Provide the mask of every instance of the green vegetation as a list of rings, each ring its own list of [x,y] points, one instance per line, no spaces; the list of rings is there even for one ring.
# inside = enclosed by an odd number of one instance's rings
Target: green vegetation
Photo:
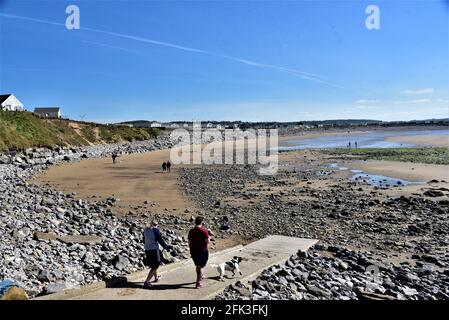
[[[102,140],[108,143],[113,143],[123,141],[139,141],[146,140],[157,137],[160,134],[161,130],[152,128],[133,128],[125,126],[100,126],[99,129],[99,135]]]
[[[449,148],[439,147],[423,147],[419,148],[384,148],[350,149],[337,149],[323,150],[324,153],[333,155],[346,156],[356,156],[362,159],[389,160],[418,163],[437,164],[449,164]]]
[[[139,140],[145,140],[156,137],[161,133],[161,130],[150,128],[142,129],[123,126],[105,125],[60,119],[42,119],[29,112],[0,111],[0,152],[4,152],[16,150],[21,150],[31,147],[48,147],[56,145],[63,146],[80,146],[92,144],[96,144],[116,142],[126,142]]]

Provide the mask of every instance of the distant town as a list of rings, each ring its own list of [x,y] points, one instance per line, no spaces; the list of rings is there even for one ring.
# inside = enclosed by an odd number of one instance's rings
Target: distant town
[[[115,123],[108,123],[107,125],[125,126],[136,128],[147,128],[174,129],[183,128],[188,130],[192,130],[194,126],[200,124],[202,129],[216,129],[220,130],[229,129],[239,129],[243,130],[250,129],[277,129],[292,132],[319,129],[323,130],[335,128],[362,127],[387,127],[410,126],[427,126],[431,125],[438,126],[449,126],[449,118],[442,119],[434,119],[403,121],[387,121],[364,119],[347,119],[327,120],[305,121],[279,122],[256,122],[234,121],[205,121],[201,120],[187,121],[179,121],[163,122],[152,120],[138,120]],[[0,95],[0,110],[5,111],[26,111],[25,107],[15,95],[11,94]],[[40,117],[54,119],[61,118],[69,120],[76,120],[62,116],[61,107],[35,107],[33,113]],[[88,121],[79,121],[83,123]]]

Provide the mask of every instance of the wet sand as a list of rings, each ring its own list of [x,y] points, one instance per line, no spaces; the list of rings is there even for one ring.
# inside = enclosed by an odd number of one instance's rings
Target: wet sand
[[[418,146],[428,146],[449,147],[449,136],[445,135],[431,135],[433,136],[425,135],[418,135],[414,136],[400,136],[388,137],[385,139],[386,141],[404,143],[410,143],[414,144]]]
[[[284,145],[285,141],[296,140],[302,140],[309,139],[318,138],[326,136],[346,135],[350,136],[356,134],[362,134],[372,132],[376,132],[372,130],[356,130],[352,131],[352,130],[348,132],[348,130],[329,130],[331,131],[313,132],[304,132],[303,134],[287,135],[279,136],[279,141],[280,145]]]
[[[178,185],[179,167],[173,165],[170,173],[163,173],[161,163],[169,159],[169,150],[162,150],[141,154],[125,155],[118,158],[118,163],[113,164],[110,158],[84,160],[80,162],[54,166],[34,178],[37,183],[47,183],[66,193],[76,192],[77,198],[87,199],[93,196],[104,199],[112,196],[120,200],[117,208],[120,213],[126,213],[130,210],[139,210],[154,213],[165,211],[182,215],[187,208],[193,209],[193,205],[182,193]],[[148,200],[148,204],[143,203]]]
[[[120,199],[116,206],[119,213],[126,214],[129,210],[154,214],[165,212],[182,216],[191,216],[196,209],[194,205],[183,193],[178,182],[179,170],[191,164],[173,165],[170,173],[163,172],[161,164],[169,159],[171,150],[167,149],[139,154],[124,155],[119,157],[116,164],[113,164],[111,158],[89,159],[74,163],[55,165],[31,179],[38,184],[49,184],[57,190],[67,193],[75,192],[78,199],[88,199],[94,197],[98,199],[104,199],[111,197]],[[191,162],[194,157],[201,157],[197,148],[190,148],[190,155]],[[236,143],[236,150],[249,147]],[[213,143],[209,146],[219,147],[222,143]],[[224,142],[223,146],[227,146],[232,142]],[[172,152],[176,153],[177,149],[173,147]],[[190,212],[185,212],[187,208]],[[181,146],[178,151],[182,150]]]
[[[356,161],[349,165],[353,169],[358,169],[370,174],[374,174],[395,177],[406,180],[413,181],[422,181],[427,182],[434,179],[449,181],[449,165],[442,165],[426,164],[392,161],[369,160],[367,161]]]

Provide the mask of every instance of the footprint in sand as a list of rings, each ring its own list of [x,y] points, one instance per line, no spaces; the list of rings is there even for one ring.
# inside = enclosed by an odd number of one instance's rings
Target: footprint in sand
[[[127,288],[122,290],[117,294],[121,296],[126,296],[133,295],[136,291],[136,289],[131,288]]]

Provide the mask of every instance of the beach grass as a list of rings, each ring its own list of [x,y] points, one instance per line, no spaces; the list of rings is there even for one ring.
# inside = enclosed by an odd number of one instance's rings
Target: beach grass
[[[83,122],[78,122],[65,119],[43,119],[30,112],[6,111],[0,111],[0,152],[4,152],[21,150],[32,147],[51,147],[56,145],[63,146],[85,146],[85,145],[106,143],[140,141],[157,137],[163,131],[155,128],[134,128],[130,127]]]
[[[384,160],[432,164],[440,164],[449,165],[449,148],[441,147],[420,147],[418,148],[366,148],[352,149],[342,148],[321,150],[323,153],[340,156],[355,156],[362,159]]]

